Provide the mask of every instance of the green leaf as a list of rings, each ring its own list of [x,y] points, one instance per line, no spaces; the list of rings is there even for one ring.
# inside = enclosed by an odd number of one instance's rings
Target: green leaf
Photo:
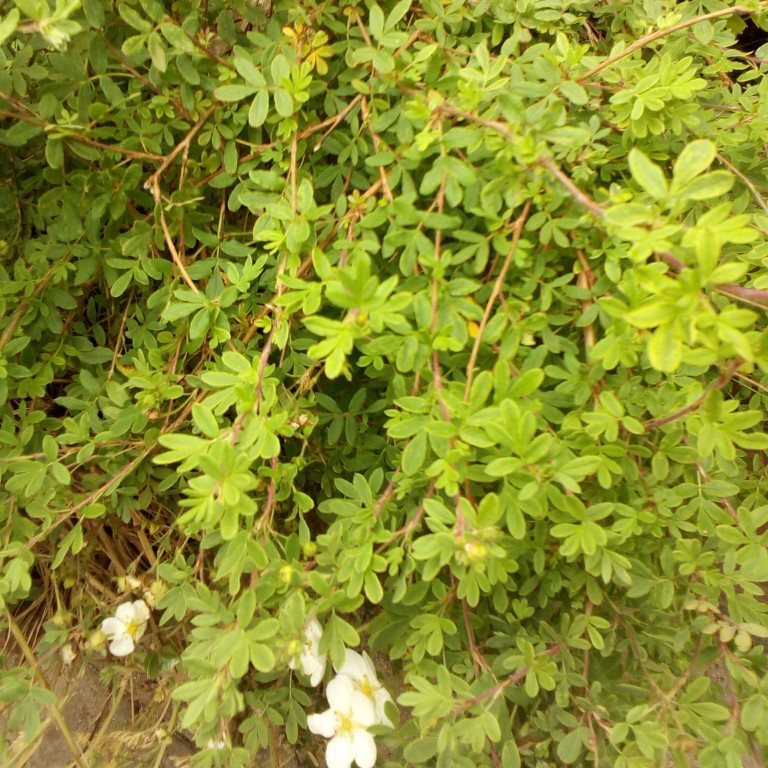
[[[746,701],[741,710],[741,725],[745,730],[754,732],[766,722],[766,717],[768,714],[768,707],[766,704],[766,697],[759,693],[755,693]]]
[[[218,436],[219,432],[219,425],[215,417],[209,408],[199,403],[195,403],[192,407],[192,417],[195,424],[206,437],[213,438]]]
[[[0,45],[11,36],[17,28],[20,16],[18,9],[12,8],[0,22]]]
[[[152,32],[153,28],[152,23],[143,18],[139,13],[126,3],[121,3],[118,7],[118,12],[125,22],[134,29],[142,33],[147,33]]]
[[[501,758],[502,768],[520,768],[521,764],[521,760],[518,748],[515,742],[511,740],[507,740],[502,750]]]
[[[691,142],[682,151],[676,160],[673,167],[674,189],[678,190],[683,187],[690,181],[705,171],[712,163],[716,155],[716,148],[712,141],[703,139]]]
[[[561,93],[572,103],[580,106],[586,104],[589,98],[586,89],[577,82],[570,80],[565,80],[558,84],[558,87]]]
[[[406,744],[403,755],[408,762],[417,764],[426,762],[436,755],[440,751],[436,737],[422,737],[410,741]]]
[[[557,754],[559,758],[563,763],[568,764],[576,763],[583,749],[583,728],[578,728],[565,736],[557,745]]]
[[[660,200],[666,197],[668,190],[666,181],[663,171],[644,154],[640,150],[633,148],[630,152],[628,158],[630,170],[633,177],[648,194],[656,200]]]
[[[50,136],[48,139],[45,152],[46,160],[51,168],[61,168],[63,164],[64,160],[63,144],[61,139]]]
[[[719,170],[704,175],[694,179],[683,187],[680,193],[684,198],[691,200],[701,200],[717,198],[722,196],[729,192],[733,186],[735,178],[730,172],[723,170]]]
[[[668,324],[656,329],[651,336],[647,350],[650,363],[655,369],[665,373],[672,373],[676,371],[682,361],[683,349],[683,344],[679,334],[674,325]]]
[[[161,72],[165,72],[167,68],[167,62],[166,53],[160,35],[156,32],[152,32],[148,37],[147,41],[148,49],[153,65]]]
[[[250,127],[258,127],[264,124],[267,118],[269,110],[269,94],[267,90],[262,90],[257,92],[251,104],[248,117]]]
[[[196,49],[193,43],[181,27],[176,24],[169,22],[164,22],[159,25],[160,32],[176,52],[180,52],[189,54],[194,53]]]
[[[369,13],[369,21],[368,28],[372,37],[378,40],[383,36],[384,30],[384,24],[385,20],[383,12],[381,8],[378,4],[374,3],[371,7]]]
[[[238,72],[244,79],[248,85],[255,88],[266,89],[267,82],[263,75],[250,59],[238,55],[235,59],[235,67]]]
[[[294,110],[294,106],[293,101],[289,93],[284,88],[278,88],[274,93],[274,98],[275,108],[279,115],[283,117],[292,117]]]
[[[420,431],[415,434],[406,447],[403,453],[402,462],[403,472],[408,476],[415,475],[423,465],[426,457],[427,445],[427,435],[426,431]]]
[[[256,87],[248,85],[238,84],[228,84],[220,86],[214,90],[214,96],[221,101],[226,102],[237,102],[250,97],[255,93]]]
[[[273,651],[267,646],[261,643],[255,643],[249,643],[249,654],[250,660],[255,669],[261,672],[269,672],[274,668],[276,661]]]

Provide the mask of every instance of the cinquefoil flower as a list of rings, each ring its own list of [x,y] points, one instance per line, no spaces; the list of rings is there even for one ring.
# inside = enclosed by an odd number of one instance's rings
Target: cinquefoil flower
[[[125,656],[134,651],[135,645],[145,633],[147,621],[150,617],[150,611],[143,600],[138,600],[132,603],[124,603],[117,608],[115,616],[104,620],[101,626],[101,632],[110,639],[109,649],[112,654],[119,657]]]
[[[296,669],[298,663],[302,671],[309,676],[311,686],[317,686],[322,680],[326,667],[326,655],[318,652],[323,630],[317,619],[313,619],[305,628],[304,636],[305,640],[301,652],[290,660],[288,665],[290,669]]]
[[[338,675],[328,685],[326,691],[330,707],[325,713],[309,715],[307,719],[308,727],[311,732],[330,739],[326,749],[326,760],[328,768],[350,768],[353,762],[360,768],[373,768],[377,754],[375,740],[366,728],[376,723],[376,716],[372,702],[369,698],[355,689],[352,679],[344,675]]]
[[[363,652],[362,656],[355,651],[346,648],[345,661],[341,668],[337,669],[337,673],[351,679],[355,690],[366,696],[374,706],[377,724],[383,724],[394,728],[394,724],[384,711],[385,703],[394,701],[388,691],[379,683],[373,662],[367,653]]]

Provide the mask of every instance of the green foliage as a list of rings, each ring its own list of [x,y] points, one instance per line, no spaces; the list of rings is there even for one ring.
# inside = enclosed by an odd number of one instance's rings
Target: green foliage
[[[96,628],[126,591],[153,604],[155,622],[135,655],[151,675],[171,678],[182,725],[205,746],[194,765],[245,765],[258,749],[298,743],[319,754],[305,720],[326,705],[286,668],[312,616],[324,626],[322,649],[339,665],[347,645],[389,658],[402,721],[396,731],[380,729],[381,765],[490,766],[737,766],[745,755],[768,757],[765,584],[768,580],[765,415],[768,404],[766,137],[768,130],[766,60],[735,45],[747,17],[766,27],[765,3],[653,2],[465,0],[409,2],[198,2],[17,0],[0,18],[0,520],[0,602],[21,617],[35,604],[52,612],[37,651],[71,645],[84,654],[104,653]],[[36,735],[49,694],[25,669],[0,672],[2,706],[13,702],[17,744],[0,742],[4,762]]]

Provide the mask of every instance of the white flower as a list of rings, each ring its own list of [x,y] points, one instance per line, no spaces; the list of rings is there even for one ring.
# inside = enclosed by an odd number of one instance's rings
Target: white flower
[[[110,639],[109,651],[116,656],[125,656],[133,652],[135,645],[145,633],[147,621],[150,617],[150,611],[143,600],[138,600],[132,603],[124,603],[117,608],[115,616],[104,620],[101,626],[101,632]]]
[[[322,635],[322,628],[318,620],[314,619],[305,627],[304,638],[304,644],[299,654],[290,659],[288,666],[291,670],[296,669],[298,660],[301,670],[310,677],[310,685],[317,686],[322,680],[326,667],[326,654],[319,654],[319,648]]]
[[[62,661],[65,666],[70,666],[73,662],[76,657],[76,655],[70,643],[68,643],[61,647],[61,655]]]
[[[326,691],[330,708],[325,713],[308,715],[307,724],[310,731],[329,739],[326,750],[326,760],[328,768],[350,768],[353,761],[360,768],[373,768],[377,754],[375,740],[366,728],[376,723],[376,716],[373,705],[369,698],[355,689],[352,679],[344,675],[338,675],[328,685]]]
[[[383,724],[394,728],[394,724],[384,711],[385,703],[393,701],[392,697],[386,689],[379,683],[374,665],[368,654],[364,651],[362,656],[353,650],[347,649],[344,663],[337,673],[351,679],[355,690],[366,696],[374,706],[377,724]]]
[[[227,749],[227,742],[221,738],[220,740],[210,739],[206,744],[206,749],[217,750],[222,750]]]

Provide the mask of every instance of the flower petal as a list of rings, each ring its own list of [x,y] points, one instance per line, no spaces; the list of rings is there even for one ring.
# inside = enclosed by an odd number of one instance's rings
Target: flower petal
[[[355,651],[347,648],[345,654],[345,658],[344,663],[341,668],[336,670],[338,674],[345,675],[355,680],[357,680],[370,675],[365,659]],[[374,671],[374,680],[375,678],[375,669]]]
[[[145,622],[139,624],[135,624],[132,634],[134,641],[137,642],[142,638],[145,633],[147,625]]]
[[[151,614],[149,608],[143,600],[137,600],[131,604],[132,616],[133,621],[141,623],[146,623],[149,619]]]
[[[306,639],[314,644],[315,651],[317,649],[317,645],[321,639],[323,632],[322,627],[317,619],[312,619],[306,627],[305,630],[305,635]]]
[[[133,652],[135,647],[133,639],[130,635],[124,634],[119,634],[110,642],[109,649],[114,656],[123,657]]]
[[[326,689],[326,695],[330,706],[333,710],[346,713],[350,711],[350,703],[354,690],[353,684],[351,679],[344,675],[336,675],[329,683]]]
[[[326,667],[326,658],[324,656],[320,658],[302,658],[302,668],[305,673],[310,676],[310,684],[313,686],[317,686],[322,680],[324,676]]]
[[[374,706],[378,724],[383,724],[393,728],[394,724],[385,711],[385,704],[388,702],[393,702],[393,698],[385,688],[381,687],[374,693]]]
[[[125,631],[125,623],[119,619],[114,617],[110,617],[102,621],[101,627],[100,628],[102,633],[108,637],[115,635],[122,635]]]
[[[361,768],[373,768],[377,757],[377,748],[373,736],[367,731],[360,729],[354,729],[352,737],[352,742],[354,750],[356,764]]]
[[[364,728],[374,724],[378,721],[377,720],[373,703],[370,698],[358,691],[354,691],[351,695],[349,708],[351,711],[352,717],[355,723]]]
[[[319,714],[312,714],[307,717],[307,726],[312,733],[328,738],[332,738],[335,734],[337,725],[336,713],[331,709]]]
[[[134,620],[133,604],[130,602],[119,605],[115,612],[115,617],[122,622],[127,623]]]
[[[352,739],[344,734],[335,737],[329,741],[326,750],[326,760],[328,768],[350,768],[352,761],[356,759],[356,754]]]

